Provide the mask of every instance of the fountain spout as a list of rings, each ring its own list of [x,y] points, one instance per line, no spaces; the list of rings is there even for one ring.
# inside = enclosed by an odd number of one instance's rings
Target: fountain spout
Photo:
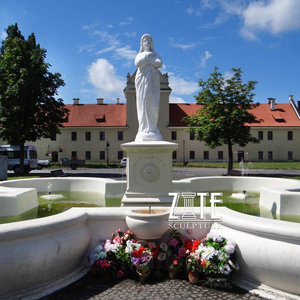
[[[47,187],[48,195],[51,195],[52,191],[52,183],[50,182],[49,181]]]

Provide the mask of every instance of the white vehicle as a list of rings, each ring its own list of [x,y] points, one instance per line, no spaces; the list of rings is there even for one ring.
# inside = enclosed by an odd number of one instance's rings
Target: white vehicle
[[[49,160],[45,160],[37,159],[38,161],[38,165],[37,169],[40,170],[44,168],[42,167],[50,167],[50,162]]]
[[[126,167],[127,163],[127,158],[126,157],[122,158],[122,159],[120,163],[121,168],[122,167]]]
[[[20,172],[20,146],[18,145],[0,145],[0,154],[3,155],[7,155],[8,170],[12,170],[17,174],[21,173]],[[38,165],[37,152],[36,147],[31,145],[25,145],[24,148],[24,172],[29,173],[32,169],[37,169]]]

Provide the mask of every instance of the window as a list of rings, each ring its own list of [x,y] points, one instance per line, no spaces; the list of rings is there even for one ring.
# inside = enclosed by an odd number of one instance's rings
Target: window
[[[118,140],[121,141],[123,140],[123,133],[124,132],[120,131],[118,133]]]
[[[172,159],[175,160],[177,159],[177,151],[173,151],[172,154]]]
[[[195,132],[190,132],[190,140],[195,140]]]
[[[71,132],[71,139],[72,141],[76,141],[77,139],[77,132]]]
[[[102,130],[99,134],[99,139],[103,141],[105,140],[105,132],[103,131]]]
[[[91,139],[91,132],[85,132],[85,137],[86,141],[90,141]]]
[[[177,132],[176,131],[172,131],[171,134],[171,140],[177,140]]]
[[[288,151],[288,160],[293,160],[293,151]]]
[[[195,159],[195,151],[190,151],[190,159]]]
[[[85,154],[85,159],[87,160],[91,160],[91,151],[86,151]]]
[[[268,151],[268,160],[272,161],[273,159],[273,151]]]
[[[273,132],[272,131],[268,131],[268,140],[273,140]]]
[[[258,131],[258,138],[259,140],[263,140],[263,131]]]
[[[52,134],[50,137],[51,141],[56,141],[56,134]]]
[[[263,151],[258,151],[258,158],[259,160],[263,160]]]
[[[72,151],[71,154],[71,158],[73,159],[77,159],[77,151]]]
[[[218,151],[218,158],[219,160],[223,160],[223,151]]]
[[[203,158],[204,160],[208,160],[209,158],[209,151],[204,151],[203,154]]]
[[[100,160],[105,160],[105,151],[100,151]]]
[[[289,140],[293,140],[293,131],[288,131],[287,134],[287,139]]]
[[[124,151],[118,151],[118,159],[120,160],[124,157],[123,152]]]

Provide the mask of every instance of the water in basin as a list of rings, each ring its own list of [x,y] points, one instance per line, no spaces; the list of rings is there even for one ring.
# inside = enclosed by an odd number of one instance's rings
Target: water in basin
[[[73,207],[104,207],[105,205],[109,207],[120,207],[121,203],[121,198],[116,197],[112,198],[104,198],[104,195],[94,192],[84,192],[78,191],[74,192],[66,191],[57,191],[53,194],[62,194],[63,198],[48,200],[40,197],[46,194],[44,193],[38,195],[39,206],[21,215],[12,217],[0,217],[0,224],[21,221],[49,216],[57,214],[67,210]],[[222,191],[223,195],[221,198],[224,201],[216,206],[225,206],[233,210],[250,215],[268,217],[281,220],[300,223],[300,216],[288,216],[272,214],[265,209],[259,206],[259,193],[248,191],[246,192],[252,196],[244,199],[236,199],[230,196],[234,193],[240,193],[240,191]],[[194,205],[200,207],[200,198],[196,196]],[[184,201],[181,197],[179,200],[178,206],[184,206]],[[208,196],[206,206],[210,206],[209,198]],[[217,193],[221,191],[213,191]]]

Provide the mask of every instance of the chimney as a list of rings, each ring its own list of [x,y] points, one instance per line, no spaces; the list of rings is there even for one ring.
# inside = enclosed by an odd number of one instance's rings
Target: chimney
[[[117,104],[121,103],[120,102],[120,98],[116,98]]]
[[[97,98],[97,105],[102,105],[104,103],[104,99],[102,98]]]
[[[77,98],[73,98],[73,105],[79,105],[79,100],[81,99]]]
[[[273,98],[268,98],[268,103],[270,104],[270,108],[272,111],[275,110],[275,100],[277,99]]]
[[[289,101],[293,101],[293,95],[289,95]]]
[[[300,101],[297,101],[297,108],[300,113]]]

